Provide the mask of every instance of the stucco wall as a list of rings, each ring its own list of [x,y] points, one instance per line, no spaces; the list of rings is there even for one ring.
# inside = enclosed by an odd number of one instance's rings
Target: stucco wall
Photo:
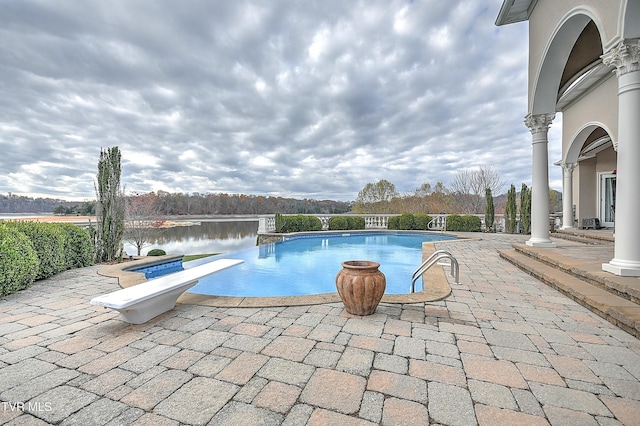
[[[603,172],[611,172],[616,169],[617,159],[617,155],[612,146],[598,154],[596,158],[597,162],[596,167],[596,172],[600,173]]]
[[[576,216],[578,219],[578,225],[579,227],[583,218],[598,217],[597,208],[597,188],[596,159],[589,159],[581,162],[579,167],[574,172],[574,194],[580,194],[576,206]]]
[[[616,167],[616,154],[612,147],[611,147],[599,153],[596,157],[581,161],[578,168],[575,169],[573,176],[573,195],[580,194],[580,196],[574,199],[576,204],[576,216],[578,220],[579,227],[583,218],[600,217],[600,208],[598,196],[599,193],[600,177],[599,173],[608,173],[613,171]]]
[[[574,142],[574,138],[585,125],[591,123],[598,123],[609,132],[612,141],[617,141],[618,133],[618,115],[617,78],[613,72],[610,77],[565,110],[562,117],[562,132],[563,138],[562,145],[563,159],[567,159],[566,155],[572,143],[579,143],[578,150],[582,147],[584,140]]]

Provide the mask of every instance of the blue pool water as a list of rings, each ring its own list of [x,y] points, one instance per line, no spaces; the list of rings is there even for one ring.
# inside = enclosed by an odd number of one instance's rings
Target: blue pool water
[[[361,233],[347,236],[343,234],[293,237],[285,241],[251,248],[224,254],[219,257],[246,260],[242,264],[203,279],[188,292],[209,295],[254,297],[277,296],[295,296],[336,292],[335,281],[336,274],[342,269],[341,262],[348,260],[368,260],[380,263],[380,270],[385,274],[387,281],[386,294],[405,294],[409,292],[412,274],[422,262],[421,248],[424,241],[438,241],[455,238],[439,234],[421,234]],[[214,260],[214,257],[184,263],[184,269]]]
[[[181,258],[176,260],[172,261],[154,265],[131,269],[131,271],[144,273],[146,279],[156,278],[157,277],[184,270]]]

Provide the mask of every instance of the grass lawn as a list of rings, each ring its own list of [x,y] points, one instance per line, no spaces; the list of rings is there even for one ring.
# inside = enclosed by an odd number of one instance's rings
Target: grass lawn
[[[183,262],[186,262],[203,258],[216,255],[219,253],[215,253],[211,254],[203,254],[189,255],[185,255],[183,258]]]

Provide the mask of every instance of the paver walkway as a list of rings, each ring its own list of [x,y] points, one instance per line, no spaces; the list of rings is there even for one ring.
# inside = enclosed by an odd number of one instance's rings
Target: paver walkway
[[[449,248],[461,264],[461,281],[447,300],[430,304],[380,305],[376,314],[364,318],[347,315],[339,303],[312,306],[272,308],[223,308],[183,305],[143,325],[124,324],[115,313],[89,306],[91,297],[117,289],[116,279],[98,276],[98,266],[68,271],[0,301],[0,424],[161,425],[186,424],[205,425],[302,425],[429,424],[452,425],[640,425],[640,341],[500,259],[495,250],[525,239],[519,236],[483,235],[481,240],[438,243],[438,248]]]

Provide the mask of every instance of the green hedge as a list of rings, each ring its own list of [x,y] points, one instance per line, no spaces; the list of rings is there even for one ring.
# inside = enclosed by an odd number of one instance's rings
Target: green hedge
[[[329,219],[328,226],[328,230],[354,230],[365,229],[366,224],[364,218],[359,216],[334,216]]]
[[[347,216],[347,220],[349,225],[349,229],[362,230],[366,228],[366,222],[364,217],[356,216]]]
[[[277,214],[276,217],[276,232],[284,233],[310,231],[318,231],[322,230],[322,223],[318,217],[305,215],[285,216]]]
[[[399,223],[400,216],[391,216],[393,217],[389,217],[387,223],[387,229],[393,230],[397,230],[401,228],[398,227],[400,226]]]
[[[429,222],[433,219],[430,215],[424,214],[416,214],[414,215],[415,221],[415,229],[420,230],[428,230],[428,226]]]
[[[164,250],[156,248],[151,250],[147,253],[147,256],[161,256],[166,255],[166,252]]]
[[[480,217],[472,215],[467,215],[463,216],[457,215],[448,215],[446,223],[446,231],[471,232],[481,232],[481,221]]]
[[[413,230],[415,225],[415,219],[413,214],[405,213],[400,216],[399,221],[399,226],[401,230]]]
[[[1,222],[3,227],[21,235],[28,239],[37,259],[37,264],[32,269],[36,280],[45,279],[65,270],[79,267],[90,266],[93,262],[93,246],[90,233],[82,227],[66,223],[53,223],[21,222],[14,221],[10,222]],[[6,247],[0,251],[0,256],[6,256]]]
[[[88,230],[73,224],[64,223],[57,225],[61,228],[65,235],[64,250],[66,262],[66,269],[71,269],[93,265],[93,246],[91,236]]]
[[[65,255],[65,234],[59,225],[54,223],[18,222],[9,222],[8,226],[24,234],[30,239],[39,260],[39,265],[36,276],[36,280],[45,279],[65,270],[67,265]]]
[[[432,219],[432,217],[426,214],[418,214],[404,213],[403,215],[390,217],[388,221],[388,229],[399,230],[428,230],[428,224]]]
[[[329,220],[328,225],[328,229],[331,230],[346,230],[348,229],[348,225],[347,218],[343,216],[339,216],[337,217],[331,217]]]
[[[28,287],[35,281],[37,272],[39,268],[39,261],[32,243],[30,239],[23,233],[12,227],[0,221],[0,296],[4,296],[18,291]]]

